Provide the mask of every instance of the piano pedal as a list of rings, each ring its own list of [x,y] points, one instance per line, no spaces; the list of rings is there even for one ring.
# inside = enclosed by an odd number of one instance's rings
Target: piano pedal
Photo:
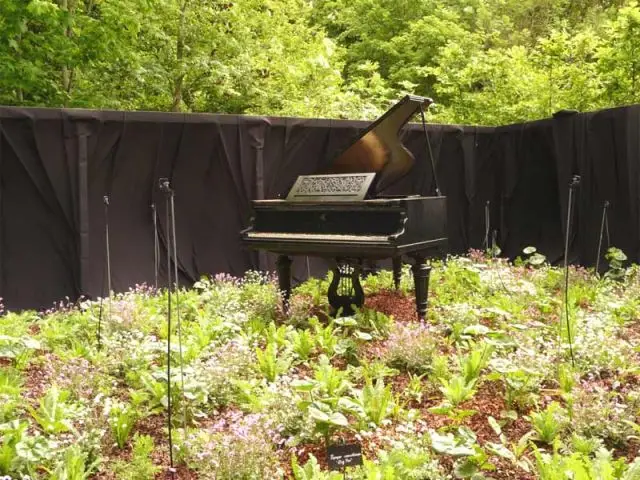
[[[355,309],[361,308],[364,304],[365,295],[360,280],[362,272],[361,260],[352,261],[341,259],[336,259],[336,263],[332,270],[332,280],[328,289],[328,298],[331,309],[331,315],[334,316],[338,314],[342,316],[350,316],[355,314]]]

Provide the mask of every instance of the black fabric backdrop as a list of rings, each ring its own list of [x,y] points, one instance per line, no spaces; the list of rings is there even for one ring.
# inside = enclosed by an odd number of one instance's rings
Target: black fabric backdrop
[[[105,216],[103,196],[108,195],[113,290],[122,291],[140,283],[154,283],[154,236],[151,203],[157,204],[161,259],[165,259],[168,230],[164,197],[157,187],[159,177],[169,177],[175,193],[180,282],[188,285],[203,275],[225,272],[240,276],[248,269],[273,269],[273,256],[243,250],[238,232],[248,224],[251,200],[284,196],[298,175],[318,171],[355,137],[368,122],[219,115],[11,108],[0,107],[0,295],[9,309],[46,308],[65,297],[99,296],[104,288]],[[640,257],[640,192],[638,187],[640,154],[640,105],[492,128],[430,125],[428,129],[441,191],[448,197],[449,252],[458,253],[482,246],[485,230],[485,203],[490,202],[492,229],[498,230],[498,241],[505,255],[515,258],[525,246],[534,245],[554,263],[562,259],[569,182],[573,173],[582,175],[572,228],[571,261],[591,266],[595,260],[603,201],[609,200],[611,243],[625,251],[634,262]],[[390,192],[433,194],[434,186],[421,125],[408,125],[404,142],[418,160],[413,172]],[[298,281],[307,277],[305,259],[294,260],[294,276]],[[327,265],[311,258],[312,274],[324,274]],[[166,282],[166,264],[162,262],[160,282]]]

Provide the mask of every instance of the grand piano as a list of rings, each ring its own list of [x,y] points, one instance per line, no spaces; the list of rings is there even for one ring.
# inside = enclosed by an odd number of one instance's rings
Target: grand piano
[[[328,298],[333,314],[349,315],[364,304],[365,297],[360,281],[364,266],[384,259],[391,259],[395,288],[399,287],[403,262],[410,263],[414,279],[417,317],[424,320],[427,310],[429,276],[431,268],[427,260],[446,251],[446,197],[441,195],[436,183],[436,194],[432,196],[406,195],[384,195],[389,188],[412,171],[416,159],[401,142],[402,129],[418,111],[422,116],[424,133],[427,137],[424,112],[433,102],[428,98],[407,95],[367,128],[333,160],[325,170],[312,175],[300,175],[285,198],[252,201],[253,214],[249,226],[240,232],[243,244],[250,249],[268,251],[279,255],[276,263],[280,289],[286,306],[291,292],[291,265],[293,256],[313,256],[328,259],[332,265],[332,279],[328,291]],[[429,146],[432,171],[435,179],[435,169]]]

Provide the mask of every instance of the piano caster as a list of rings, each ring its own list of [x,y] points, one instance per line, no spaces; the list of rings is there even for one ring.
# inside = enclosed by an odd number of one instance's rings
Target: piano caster
[[[414,263],[411,268],[414,277],[415,293],[417,314],[419,320],[425,320],[426,316],[428,300],[428,292],[429,278],[431,270],[431,266],[427,264],[424,255],[414,255],[411,256],[414,260]]]
[[[340,260],[336,260],[336,265],[332,270],[332,280],[328,289],[328,299],[331,306],[331,315],[336,316],[339,311],[341,316],[350,316],[356,313],[353,307],[360,308],[364,305],[365,296],[360,282],[361,266],[356,263],[351,263]]]
[[[291,258],[285,255],[279,255],[276,263],[278,276],[279,289],[282,294],[282,300],[283,312],[288,313],[289,301],[291,293],[291,266],[292,262]]]

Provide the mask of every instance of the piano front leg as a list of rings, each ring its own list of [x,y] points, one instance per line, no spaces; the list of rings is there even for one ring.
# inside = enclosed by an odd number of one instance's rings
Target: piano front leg
[[[411,255],[414,260],[414,264],[412,266],[412,271],[414,278],[416,305],[419,320],[424,320],[426,317],[428,298],[428,289],[431,266],[427,264],[425,256],[419,253]]]
[[[286,314],[288,312],[290,293],[291,295],[291,266],[292,262],[291,258],[285,255],[279,255],[276,263],[278,276],[279,289],[282,293],[282,299],[283,309]]]

